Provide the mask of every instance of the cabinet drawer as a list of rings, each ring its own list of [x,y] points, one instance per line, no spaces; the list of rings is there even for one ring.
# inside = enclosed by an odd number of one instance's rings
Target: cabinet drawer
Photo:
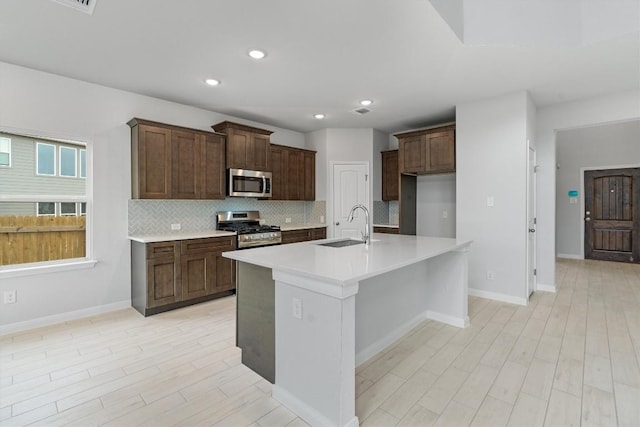
[[[284,244],[300,242],[308,241],[312,239],[311,233],[311,229],[304,229],[302,230],[296,230],[286,231],[282,232],[282,243]]]
[[[235,250],[235,236],[228,236],[224,237],[214,238],[192,239],[181,241],[181,254],[193,254],[207,252],[218,252],[231,250]]]
[[[179,255],[179,248],[180,242],[169,241],[171,242],[160,242],[148,243],[146,246],[146,259],[153,259],[163,257],[174,257]]]
[[[311,230],[311,234],[312,240],[326,239],[326,227],[321,227],[323,228],[315,228]]]

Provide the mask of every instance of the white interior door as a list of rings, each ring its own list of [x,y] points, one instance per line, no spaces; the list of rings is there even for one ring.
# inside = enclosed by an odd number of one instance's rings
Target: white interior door
[[[333,195],[332,199],[333,211],[333,237],[361,238],[361,233],[365,231],[365,215],[363,211],[359,209],[355,213],[353,222],[348,222],[348,217],[352,207],[357,204],[361,204],[367,207],[370,212],[370,221],[372,221],[372,213],[369,207],[368,168],[368,163],[355,163],[351,164],[333,164]]]
[[[529,145],[528,172],[527,203],[528,243],[527,248],[527,290],[526,294],[528,298],[536,288],[536,211],[536,153],[534,148]]]

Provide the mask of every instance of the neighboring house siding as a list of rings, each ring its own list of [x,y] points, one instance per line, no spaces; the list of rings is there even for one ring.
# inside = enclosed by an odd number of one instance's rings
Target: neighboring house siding
[[[80,161],[79,149],[84,147],[76,145],[0,133],[0,135],[11,138],[11,167],[0,168],[0,194],[5,195],[84,195],[86,191],[86,179],[78,177],[74,178],[55,176],[42,176],[36,174],[36,145],[38,141],[56,146],[56,172],[59,173],[59,146],[64,146],[78,148],[76,165],[78,166]]]
[[[2,202],[0,205],[0,216],[29,216],[36,215],[37,204],[35,203],[6,202]]]

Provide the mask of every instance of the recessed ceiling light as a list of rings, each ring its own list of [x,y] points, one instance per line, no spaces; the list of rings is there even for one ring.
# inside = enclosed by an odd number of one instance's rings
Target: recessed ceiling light
[[[249,51],[249,56],[255,59],[262,59],[266,56],[266,52],[265,52],[262,50],[254,49]]]
[[[372,100],[364,99],[366,100],[361,100],[360,103],[362,106],[368,106],[372,104],[373,102]]]
[[[207,79],[206,78],[205,83],[211,86],[218,86],[220,83],[220,81],[216,79]]]
[[[314,114],[314,118],[319,119],[324,119],[326,117],[325,114],[319,113],[318,114]]]

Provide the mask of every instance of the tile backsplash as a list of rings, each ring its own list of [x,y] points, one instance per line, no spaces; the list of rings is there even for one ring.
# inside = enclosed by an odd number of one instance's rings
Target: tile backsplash
[[[398,201],[373,201],[373,224],[399,224],[399,205]]]
[[[319,223],[321,218],[326,216],[326,201],[307,202],[303,201],[281,201],[259,200],[248,198],[228,198],[224,200],[195,200],[191,201],[175,200],[128,200],[128,234],[144,234],[163,233],[171,231],[171,224],[180,224],[182,231],[203,231],[215,228],[215,215],[217,211],[242,210],[258,210],[265,223],[272,225],[284,225],[287,218],[291,218],[291,224],[310,223]]]

